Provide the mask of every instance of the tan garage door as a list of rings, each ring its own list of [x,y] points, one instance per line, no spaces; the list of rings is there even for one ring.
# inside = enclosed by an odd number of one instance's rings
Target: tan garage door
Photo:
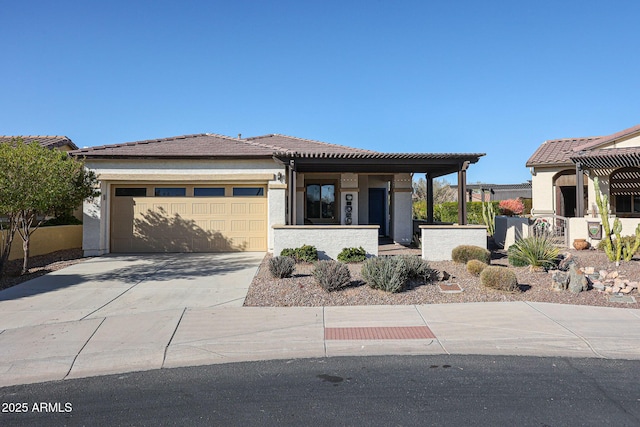
[[[112,185],[111,226],[111,252],[121,253],[132,252],[217,252],[240,251],[267,251],[267,209],[266,186],[230,185],[214,185],[207,186],[149,185]]]

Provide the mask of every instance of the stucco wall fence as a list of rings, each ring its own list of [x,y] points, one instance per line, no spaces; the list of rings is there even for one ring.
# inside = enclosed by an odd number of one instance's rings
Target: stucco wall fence
[[[284,248],[295,248],[305,245],[315,246],[318,251],[319,259],[336,259],[343,248],[362,247],[366,251],[368,256],[378,256],[378,232],[379,226],[375,225],[347,226],[321,226],[294,226],[277,225],[273,226],[274,246],[273,252],[275,256],[279,255]]]
[[[419,227],[421,231],[422,241],[422,258],[428,261],[446,261],[452,259],[451,255],[454,248],[461,245],[473,245],[487,249],[487,234],[486,227],[481,225],[424,225]]]
[[[34,256],[43,255],[61,250],[74,249],[82,247],[82,225],[66,225],[62,226],[55,226],[38,228],[31,236],[30,241],[30,256]],[[18,233],[15,234],[8,260],[11,260],[23,258],[24,254],[22,246],[23,242]]]

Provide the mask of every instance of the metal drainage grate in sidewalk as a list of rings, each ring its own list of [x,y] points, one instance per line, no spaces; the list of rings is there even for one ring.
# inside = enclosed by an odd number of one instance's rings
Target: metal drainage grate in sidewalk
[[[364,327],[342,328],[325,328],[325,340],[378,340],[393,339],[397,340],[404,339],[432,339],[436,338],[432,331],[426,326],[415,326],[411,327]]]

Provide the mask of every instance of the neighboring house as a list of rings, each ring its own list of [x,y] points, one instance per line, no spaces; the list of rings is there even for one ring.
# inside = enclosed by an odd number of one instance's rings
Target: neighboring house
[[[573,222],[571,238],[588,237],[584,218],[595,218],[599,214],[595,199],[596,192],[593,179],[598,176],[600,184],[599,190],[610,198],[610,213],[620,218],[627,218],[623,221],[623,234],[631,234],[640,219],[640,125],[606,136],[561,139],[545,141],[535,152],[526,163],[532,173],[532,188],[533,204],[532,215],[556,215],[564,217],[581,219]]]
[[[275,134],[246,138],[235,138],[213,134],[198,134],[80,149],[72,153],[84,157],[87,167],[95,171],[101,183],[102,198],[84,205],[84,249],[86,255],[99,255],[112,252],[158,252],[279,251],[282,246],[299,246],[305,243],[332,246],[326,252],[327,256],[335,257],[335,248],[360,246],[365,240],[367,252],[373,253],[372,238],[377,243],[378,235],[389,236],[397,243],[408,244],[412,241],[412,173],[425,173],[428,185],[441,176],[457,173],[459,185],[464,192],[467,167],[485,154],[450,154],[384,153]],[[466,213],[463,205],[460,212],[463,225]],[[431,190],[430,211],[433,218],[433,195]]]
[[[78,148],[68,137],[64,136],[0,136],[0,143],[9,143],[19,138],[20,138],[26,143],[30,143],[36,141],[41,145],[48,148],[55,148],[64,151],[68,151],[77,150]]]
[[[520,184],[486,184],[482,183],[476,184],[468,184],[466,200],[470,202],[475,201],[483,202],[490,201],[497,201],[520,198],[523,199],[532,199],[532,185],[530,180],[528,182]],[[451,188],[457,190],[457,185],[452,185]]]

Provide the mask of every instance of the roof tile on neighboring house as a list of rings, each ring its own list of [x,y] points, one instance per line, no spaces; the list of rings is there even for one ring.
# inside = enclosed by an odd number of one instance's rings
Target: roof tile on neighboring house
[[[596,140],[588,142],[584,144],[573,148],[574,152],[596,148],[623,138],[640,132],[640,124],[635,126],[631,127],[615,133],[611,135],[602,137]]]
[[[190,157],[194,158],[223,157],[271,156],[274,150],[269,148],[240,139],[214,134],[196,134],[110,145],[85,148],[72,152],[77,155],[95,158],[106,157]]]
[[[526,163],[526,167],[554,165],[573,165],[570,157],[575,155],[574,148],[582,146],[589,143],[595,143],[604,137],[584,137],[581,138],[549,140],[544,142],[534,153]]]
[[[45,147],[52,148],[57,148],[66,145],[68,145],[70,149],[75,150],[78,148],[68,137],[64,136],[0,136],[0,143],[11,142],[20,137],[25,143],[30,143],[36,141]]]

